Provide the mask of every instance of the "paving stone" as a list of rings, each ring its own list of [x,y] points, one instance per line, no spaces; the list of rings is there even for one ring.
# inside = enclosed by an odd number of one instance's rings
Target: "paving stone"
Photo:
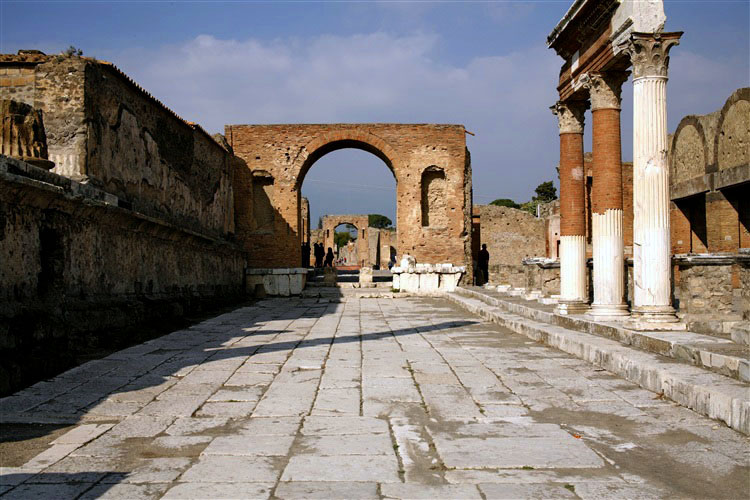
[[[289,417],[283,416],[281,417],[253,417],[242,421],[241,427],[238,429],[238,433],[246,435],[296,435],[302,422],[302,417]]]
[[[251,415],[256,407],[257,402],[206,402],[196,413],[196,417],[245,417]]]
[[[237,386],[241,387],[256,386],[260,386],[264,387],[268,385],[273,381],[274,377],[273,373],[245,372],[235,372],[224,384],[224,386]]]
[[[394,455],[392,440],[388,434],[351,434],[336,436],[325,435],[321,436],[303,436],[295,446],[295,453],[323,456],[350,455]]]
[[[501,499],[516,500],[548,498],[550,499],[575,498],[579,497],[574,493],[576,485],[570,484],[553,483],[545,484],[532,483],[520,484],[497,483],[492,483],[488,484],[480,484],[479,487],[486,499]]]
[[[59,477],[58,482],[47,484],[23,484],[16,487],[3,495],[3,499],[16,500],[47,500],[55,498],[66,499],[70,499],[75,498],[91,487],[93,483],[75,482],[73,477]]]
[[[435,445],[440,456],[447,467],[465,469],[534,467],[535,468],[581,468],[602,467],[604,463],[599,456],[586,446],[582,441],[571,436],[527,437],[521,436],[498,438],[488,437],[475,438],[469,437],[457,438],[441,436],[435,437]]]
[[[229,417],[180,417],[175,420],[173,424],[166,429],[166,434],[178,436],[185,435],[199,434],[225,426],[229,421]]]
[[[619,482],[585,482],[583,483],[573,483],[575,494],[580,498],[587,500],[613,500],[625,498],[652,499],[657,499],[664,498],[671,496],[668,491],[661,488],[656,488],[649,485],[630,484]]]
[[[91,500],[95,499],[114,500],[156,499],[161,498],[164,492],[169,488],[169,484],[98,484],[86,492],[79,498],[82,500]]]
[[[233,435],[231,436],[221,436],[214,439],[211,443],[202,453],[202,455],[221,455],[244,456],[286,456],[294,440],[295,435]]]
[[[189,458],[157,458],[140,460],[132,472],[110,474],[102,479],[101,483],[171,483],[190,465],[191,461]]]
[[[276,460],[270,457],[228,456],[202,456],[199,461],[185,472],[180,479],[181,482],[204,482],[215,483],[234,482],[238,483],[251,482],[275,482],[278,478],[280,470]]]
[[[264,499],[269,498],[274,485],[273,483],[247,482],[228,482],[224,483],[220,482],[215,482],[211,483],[184,483],[178,484],[169,489],[162,499],[199,500],[211,499],[220,500],[235,500],[241,498]]]
[[[135,437],[152,437],[157,435],[164,431],[175,419],[171,412],[167,412],[163,415],[156,415],[152,416],[146,415],[134,415],[126,418],[112,428],[109,432],[114,436],[118,436],[126,438]]]
[[[398,463],[395,457],[354,455],[342,456],[321,456],[299,455],[291,458],[282,476],[281,481],[342,481],[346,482],[357,481],[388,483],[389,482],[400,482],[398,475]]]
[[[51,444],[77,444],[82,445],[96,438],[108,430],[112,428],[114,424],[84,424],[76,427],[54,440]]]
[[[32,470],[41,470],[61,460],[80,446],[80,444],[55,444],[31,459],[21,467]]]
[[[152,441],[153,445],[163,448],[165,448],[177,450],[209,443],[213,438],[210,436],[163,436],[157,438]]]
[[[343,416],[339,417],[315,416],[310,416],[305,418],[302,430],[302,434],[309,435],[335,435],[358,434],[376,434],[389,432],[387,422],[384,420],[368,417]]]
[[[433,500],[443,499],[447,500],[462,499],[483,499],[475,485],[428,485],[415,483],[409,484],[392,484],[382,484],[381,489],[382,495],[384,499],[415,499]],[[488,498],[494,498],[489,495]]]
[[[285,500],[375,500],[380,498],[377,491],[378,485],[372,482],[280,482],[277,487],[275,493],[275,497]]]
[[[330,415],[350,415],[359,416],[360,408],[360,390],[357,388],[342,388],[340,389],[323,389],[319,390],[313,407],[312,414],[317,415],[323,414]]]
[[[259,387],[252,387],[248,388],[219,390],[207,399],[210,402],[255,402],[259,401],[263,393],[264,389]]]

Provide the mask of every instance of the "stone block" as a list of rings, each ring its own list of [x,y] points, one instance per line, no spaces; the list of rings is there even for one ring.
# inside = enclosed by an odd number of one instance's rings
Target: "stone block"
[[[273,276],[277,281],[278,295],[281,296],[288,297],[290,294],[290,274],[281,274]]]
[[[271,274],[263,275],[263,284],[265,289],[265,293],[274,296],[279,294],[278,286],[278,282],[275,276]]]
[[[432,272],[427,273],[419,274],[419,293],[435,293],[439,291],[440,275]]]
[[[291,295],[299,295],[305,287],[306,279],[306,274],[298,273],[289,275],[289,289]]]
[[[360,285],[369,285],[373,283],[373,271],[371,267],[361,267],[359,274],[359,281]]]

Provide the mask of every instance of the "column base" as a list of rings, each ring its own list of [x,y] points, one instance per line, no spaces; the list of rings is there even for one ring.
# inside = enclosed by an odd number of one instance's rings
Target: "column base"
[[[592,304],[591,308],[586,315],[588,318],[599,321],[622,321],[630,319],[630,313],[627,304]]]
[[[555,309],[555,314],[566,315],[570,315],[583,314],[589,311],[589,303],[582,301],[570,300],[566,300],[560,299],[556,308]]]
[[[688,328],[685,323],[680,321],[676,314],[674,309],[670,306],[647,306],[647,307],[633,308],[631,318],[623,325],[628,329],[644,331],[662,330],[675,331],[684,331]]]

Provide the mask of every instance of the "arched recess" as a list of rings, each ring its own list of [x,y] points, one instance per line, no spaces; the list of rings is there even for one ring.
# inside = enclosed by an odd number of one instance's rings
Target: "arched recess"
[[[444,228],[447,224],[447,217],[445,200],[446,194],[446,175],[444,169],[431,165],[423,170],[420,181],[421,199],[421,221],[423,227],[438,228]]]
[[[293,168],[298,174],[295,187],[297,191],[301,193],[301,187],[308,172],[315,162],[330,152],[350,148],[362,150],[370,153],[381,159],[389,169],[398,183],[398,176],[394,163],[397,156],[393,148],[380,138],[373,134],[366,132],[358,132],[356,133],[341,133],[325,134],[310,141],[303,149]]]

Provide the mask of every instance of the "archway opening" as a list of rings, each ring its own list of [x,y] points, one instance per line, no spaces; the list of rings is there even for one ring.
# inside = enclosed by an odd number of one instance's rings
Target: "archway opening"
[[[391,247],[397,247],[396,226],[397,217],[396,194],[396,181],[391,162],[380,152],[371,146],[355,141],[339,141],[322,147],[310,155],[302,168],[300,176],[300,227],[306,227],[305,217],[309,220],[309,234],[301,234],[302,242],[308,241],[311,246],[322,242],[326,248],[332,245],[339,265],[372,267],[376,269],[387,269],[391,258]],[[339,238],[339,244],[334,246],[334,237]],[[324,225],[325,217],[333,217]]]

